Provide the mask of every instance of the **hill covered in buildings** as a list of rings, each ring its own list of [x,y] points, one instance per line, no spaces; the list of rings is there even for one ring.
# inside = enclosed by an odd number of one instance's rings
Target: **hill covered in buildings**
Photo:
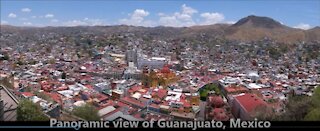
[[[137,38],[141,38],[145,40],[159,39],[166,40],[173,40],[178,39],[202,42],[209,42],[212,40],[221,40],[245,42],[254,42],[266,39],[270,39],[282,43],[293,43],[305,41],[306,42],[311,42],[320,41],[320,27],[316,27],[312,29],[306,30],[298,29],[289,27],[271,18],[251,15],[241,19],[234,24],[220,24],[184,27],[165,27],[161,26],[157,27],[142,27],[122,25],[112,26],[87,26],[65,27],[18,27],[7,25],[1,25],[1,38],[10,38],[1,42],[15,43],[16,40],[22,40],[26,41],[36,39],[56,38],[65,36],[70,37],[85,36],[93,38],[101,38],[101,39],[114,36],[120,36],[125,38],[128,35],[132,34]]]

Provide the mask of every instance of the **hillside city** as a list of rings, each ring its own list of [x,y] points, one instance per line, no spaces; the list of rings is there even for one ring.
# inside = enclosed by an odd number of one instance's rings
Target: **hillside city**
[[[10,97],[14,100],[12,106],[4,105],[4,109],[14,106],[19,111],[12,113],[4,113],[1,119],[5,121],[28,120],[48,120],[45,118],[55,118],[61,120],[131,120],[135,121],[148,120],[211,120],[226,121],[232,118],[240,118],[244,120],[252,120],[256,118],[266,120],[319,120],[319,112],[317,118],[313,117],[319,107],[320,83],[320,40],[298,40],[288,43],[267,37],[252,41],[231,40],[220,37],[212,37],[206,33],[198,33],[194,38],[180,36],[168,38],[156,35],[161,34],[160,30],[144,34],[140,32],[129,31],[133,27],[119,26],[123,32],[95,33],[87,27],[79,27],[60,29],[65,33],[60,33],[54,29],[46,29],[11,27],[6,27],[2,25],[0,41],[0,85],[6,89],[1,90],[1,98]],[[24,112],[19,108],[23,102],[34,104],[43,114],[44,118],[21,117],[19,113]],[[242,20],[232,26],[240,26],[247,23]],[[252,16],[245,18],[250,20]]]

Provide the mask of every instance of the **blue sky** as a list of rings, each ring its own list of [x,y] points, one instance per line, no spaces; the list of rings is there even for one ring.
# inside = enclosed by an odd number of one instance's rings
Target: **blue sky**
[[[320,0],[270,0],[266,1],[260,0],[211,0],[136,0],[120,0],[116,1],[110,0],[95,0],[91,1],[87,0],[60,0],[56,1],[50,0],[31,0],[27,1],[17,0],[1,0],[1,23],[20,26],[58,26],[97,25],[116,25],[123,24],[141,26],[160,26],[158,25],[179,27],[183,26],[204,25],[219,23],[233,23],[240,19],[249,15],[268,16],[286,25],[293,27],[307,29],[320,25]]]

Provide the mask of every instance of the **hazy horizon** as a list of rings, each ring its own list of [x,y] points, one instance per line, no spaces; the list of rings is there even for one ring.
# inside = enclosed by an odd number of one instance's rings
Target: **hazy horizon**
[[[105,26],[124,25],[151,27],[163,26],[172,27],[187,27],[201,25],[210,25],[219,23],[226,24],[230,24],[234,23],[240,19],[250,15],[269,17],[287,26],[302,29],[309,29],[320,25],[320,1],[311,0],[303,1],[290,0],[270,1],[248,1],[244,0],[236,1],[232,0],[228,1],[219,1],[221,0],[207,1],[203,0],[197,1],[174,1],[170,2],[162,1],[137,1],[133,0],[121,1],[50,1],[30,1],[1,1],[1,24],[6,25],[21,26],[44,27],[51,26],[55,27],[60,26],[90,26],[101,25]]]

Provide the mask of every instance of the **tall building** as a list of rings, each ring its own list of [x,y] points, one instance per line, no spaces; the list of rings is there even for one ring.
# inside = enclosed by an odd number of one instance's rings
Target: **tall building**
[[[133,62],[135,66],[136,64],[137,66],[137,59],[138,55],[137,57],[137,51],[134,49],[130,49],[132,50],[128,50],[126,53],[126,59],[128,66],[130,62]]]
[[[192,93],[191,98],[191,104],[194,106],[198,106],[200,103],[200,97],[199,93]]]
[[[148,56],[143,54],[141,50],[142,49],[130,49],[132,50],[127,50],[126,55],[126,60],[128,65],[130,64],[132,66],[131,62],[132,63],[133,63],[135,67],[136,67],[140,70],[144,68],[144,67],[148,67],[150,69],[160,69],[166,64],[168,63],[167,58],[161,57],[148,57]]]
[[[144,67],[148,67],[150,69],[159,69],[163,68],[164,65],[168,63],[167,62],[166,58],[158,57],[154,57],[150,58],[138,58],[137,64],[137,68],[139,69],[143,69]]]
[[[141,71],[136,69],[138,68],[136,67],[135,67],[133,62],[129,62],[127,69],[124,71],[124,79],[128,80],[129,79],[138,79],[142,78],[140,77],[141,73]]]

